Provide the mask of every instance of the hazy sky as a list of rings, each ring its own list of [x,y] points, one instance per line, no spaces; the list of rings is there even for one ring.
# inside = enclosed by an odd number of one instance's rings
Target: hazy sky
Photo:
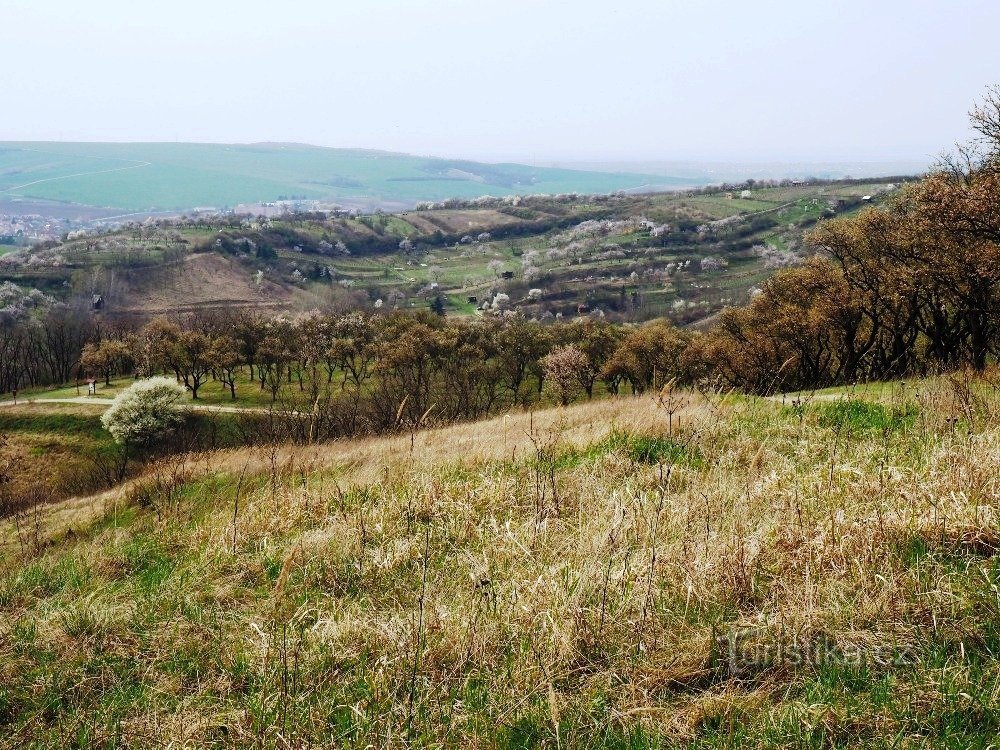
[[[855,160],[925,159],[966,136],[966,112],[988,84],[1000,82],[1000,0],[773,0],[350,0],[271,0],[0,0],[2,52],[0,140],[66,140],[289,141],[491,159],[542,160],[568,159]]]

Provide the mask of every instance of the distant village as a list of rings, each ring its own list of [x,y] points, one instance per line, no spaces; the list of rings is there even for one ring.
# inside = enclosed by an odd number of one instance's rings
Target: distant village
[[[320,211],[336,216],[356,215],[362,212],[362,206],[351,206],[311,200],[278,200],[280,201],[245,204],[224,208],[202,206],[183,211],[148,212],[124,215],[96,217],[91,215],[72,218],[32,213],[21,214],[0,212],[0,255],[3,247],[27,247],[38,243],[57,240],[81,231],[103,231],[114,230],[130,223],[148,220],[194,217],[203,218],[224,215],[246,215],[276,218],[289,213]]]
[[[68,232],[91,225],[91,222],[56,218],[34,214],[22,215],[0,214],[0,245],[26,246],[38,242],[57,239]]]

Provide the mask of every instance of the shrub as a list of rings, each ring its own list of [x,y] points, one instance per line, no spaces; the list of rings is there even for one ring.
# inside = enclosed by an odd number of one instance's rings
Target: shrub
[[[111,434],[118,443],[128,445],[149,443],[166,435],[182,421],[183,417],[176,404],[185,396],[185,389],[170,378],[158,377],[135,382],[116,396],[111,406],[101,417],[102,424]]]

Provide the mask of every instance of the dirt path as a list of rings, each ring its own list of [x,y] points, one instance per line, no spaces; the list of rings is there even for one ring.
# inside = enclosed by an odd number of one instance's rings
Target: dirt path
[[[0,402],[0,407],[9,407],[36,404],[78,404],[108,407],[113,403],[112,399],[98,397],[79,396],[66,398],[35,398],[21,399],[16,402],[8,400]],[[269,409],[258,407],[219,406],[215,405],[186,403],[183,408],[205,412],[228,413],[241,413],[245,412],[260,413],[268,413]]]

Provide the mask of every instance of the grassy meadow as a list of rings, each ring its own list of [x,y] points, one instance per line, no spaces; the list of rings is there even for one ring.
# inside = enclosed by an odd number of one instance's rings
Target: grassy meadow
[[[280,445],[175,455],[103,495],[76,497],[4,523],[0,537],[0,743],[12,747],[442,747],[526,748],[761,747],[992,747],[1000,728],[1000,529],[1000,397],[996,381],[956,377],[785,400],[690,392],[611,399],[407,434],[301,447]]]

